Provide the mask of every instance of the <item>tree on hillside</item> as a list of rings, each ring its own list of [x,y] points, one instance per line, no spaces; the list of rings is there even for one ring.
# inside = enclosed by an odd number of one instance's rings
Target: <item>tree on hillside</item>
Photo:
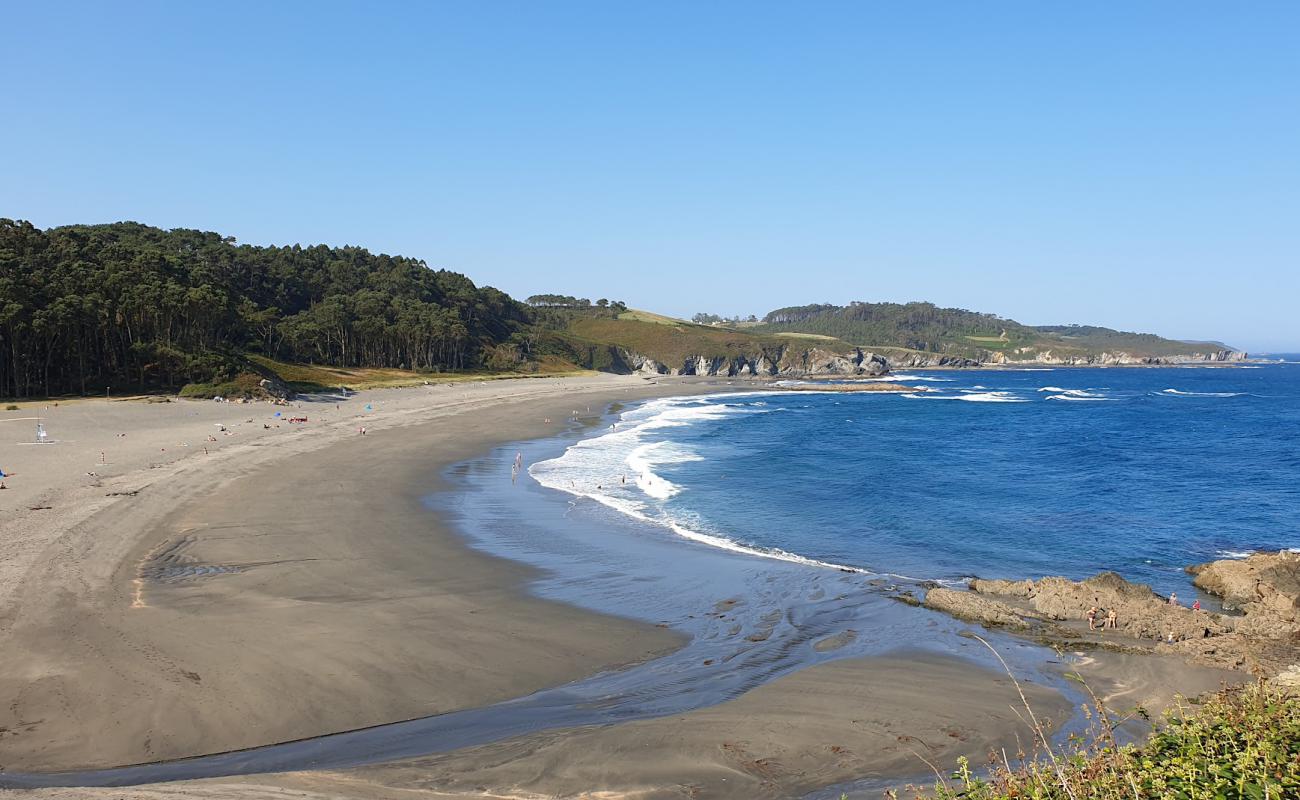
[[[418,259],[376,254],[357,247],[253,247],[213,233],[181,229],[163,230],[134,223],[38,229],[26,222],[0,219],[0,394],[16,397],[99,391],[104,385],[161,388],[225,377],[242,368],[243,353],[254,352],[275,358],[341,366],[405,367],[416,369],[460,369],[479,366],[484,348],[506,340],[529,320],[527,309],[496,289],[477,287],[462,274],[432,269]]]

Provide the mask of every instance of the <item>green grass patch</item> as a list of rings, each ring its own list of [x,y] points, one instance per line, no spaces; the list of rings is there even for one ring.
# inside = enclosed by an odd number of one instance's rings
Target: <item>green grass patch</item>
[[[683,320],[643,310],[635,309],[630,309],[619,314],[617,318],[621,320],[625,320],[647,322],[658,324],[672,325],[693,324]]]
[[[577,317],[570,324],[568,333],[588,343],[620,347],[645,355],[671,367],[680,367],[689,358],[699,356],[709,358],[745,356],[755,357],[767,347],[774,351],[783,345],[781,338],[766,336],[762,337],[730,329],[679,322],[673,324],[635,320],[588,317]]]
[[[265,372],[282,380],[295,392],[306,393],[333,391],[343,386],[353,390],[380,388],[396,388],[434,383],[448,383],[529,377],[553,377],[579,375],[589,373],[560,358],[545,356],[532,364],[534,368],[526,371],[490,371],[430,372],[384,368],[349,368],[280,362],[261,356],[249,356],[249,360]]]
[[[818,334],[785,331],[773,334],[774,336],[788,338],[794,338],[816,340],[825,342],[842,343],[835,337],[826,335]]]

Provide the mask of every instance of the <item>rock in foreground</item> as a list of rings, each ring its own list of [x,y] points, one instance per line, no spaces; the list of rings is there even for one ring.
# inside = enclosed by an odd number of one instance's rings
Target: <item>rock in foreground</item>
[[[1109,612],[1115,611],[1115,632],[1135,640],[1146,640],[1152,649],[1180,653],[1203,663],[1273,675],[1295,668],[1300,659],[1300,554],[1284,553],[1257,554],[1247,559],[1218,561],[1190,568],[1196,587],[1225,599],[1225,609],[1240,610],[1240,615],[1197,610],[1169,603],[1146,585],[1132,583],[1110,571],[1079,582],[1052,576],[1035,581],[971,580],[970,591],[934,589],[927,594],[925,606],[968,620],[1020,630],[1033,627],[1038,634],[1060,641],[1076,638],[1091,609],[1097,608],[1096,627],[1102,637],[1111,632],[1102,628]]]

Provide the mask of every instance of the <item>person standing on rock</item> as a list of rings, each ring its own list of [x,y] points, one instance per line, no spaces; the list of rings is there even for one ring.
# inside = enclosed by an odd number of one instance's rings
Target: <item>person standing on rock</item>
[[[1176,593],[1171,592],[1168,599],[1168,604],[1172,606],[1178,605],[1177,601],[1177,597]]]
[[[1087,613],[1087,618],[1090,631],[1095,630],[1096,620],[1099,608],[1094,604]]]
[[[1115,629],[1117,628],[1117,611],[1112,608],[1108,613],[1104,626],[1105,627]]]

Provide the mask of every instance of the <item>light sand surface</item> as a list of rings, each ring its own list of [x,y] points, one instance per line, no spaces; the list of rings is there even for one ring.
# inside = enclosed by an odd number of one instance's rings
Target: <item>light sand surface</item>
[[[484,451],[490,444],[558,430],[572,409],[682,388],[651,386],[640,379],[599,376],[574,380],[531,380],[370,392],[340,404],[303,404],[308,425],[262,429],[277,407],[180,402],[167,405],[82,403],[61,407],[50,431],[68,443],[32,446],[33,456],[16,471],[22,480],[47,487],[38,503],[54,508],[6,515],[0,534],[0,698],[0,764],[7,770],[45,770],[125,764],[227,750],[426,715],[498,701],[664,652],[680,643],[675,633],[528,597],[519,588],[529,569],[476,553],[442,531],[420,498],[436,487],[442,467]],[[128,435],[111,458],[124,473],[99,482],[84,475],[80,464],[123,430]],[[157,442],[189,442],[183,457],[154,468],[125,472],[134,462],[154,462]],[[217,436],[221,448],[200,452],[213,418],[225,419],[236,437]],[[362,413],[368,434],[355,433]]]

